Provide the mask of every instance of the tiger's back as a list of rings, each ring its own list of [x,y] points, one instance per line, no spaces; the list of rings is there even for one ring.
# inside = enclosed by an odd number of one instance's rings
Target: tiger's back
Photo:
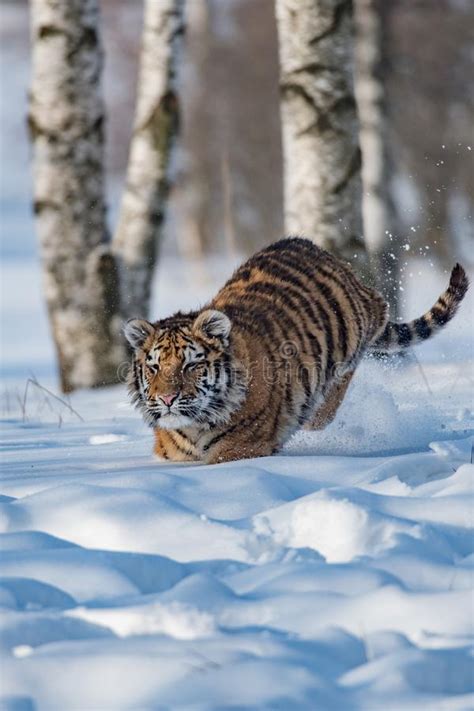
[[[314,379],[321,385],[327,383],[336,372],[349,368],[358,360],[362,351],[383,331],[387,322],[387,304],[378,292],[363,285],[349,266],[305,238],[288,238],[275,243],[255,255],[239,268],[211,302],[211,306],[227,314],[236,328],[262,340],[269,360],[286,362],[290,353],[312,367]]]

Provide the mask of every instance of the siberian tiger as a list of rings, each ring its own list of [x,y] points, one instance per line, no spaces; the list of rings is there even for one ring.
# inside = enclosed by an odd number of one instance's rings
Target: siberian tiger
[[[134,352],[129,379],[129,388],[132,398],[155,433],[155,454],[166,460],[217,462],[269,455],[277,451],[298,427],[322,429],[333,419],[363,353],[401,349],[429,338],[453,317],[468,288],[468,280],[461,265],[454,266],[448,288],[425,315],[409,323],[398,324],[388,321],[386,302],[378,292],[362,284],[349,266],[306,239],[286,238],[273,244],[256,254],[238,269],[210,303],[200,311],[177,314],[154,323],[134,318],[125,325],[125,334]]]

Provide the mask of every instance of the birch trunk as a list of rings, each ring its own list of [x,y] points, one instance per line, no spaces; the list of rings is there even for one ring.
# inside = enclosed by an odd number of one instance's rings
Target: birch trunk
[[[398,221],[394,203],[391,196],[390,181],[394,168],[389,146],[386,93],[383,80],[387,70],[386,40],[384,27],[387,8],[383,0],[355,0],[356,49],[356,93],[360,122],[360,137],[363,159],[362,171],[364,190],[363,201],[364,232],[376,285],[390,303],[393,318],[398,315],[400,267],[400,237],[396,234]]]
[[[280,52],[280,87],[283,142],[285,227],[287,233],[304,235],[312,239],[319,245],[342,258],[352,262],[362,273],[368,273],[368,259],[363,240],[361,158],[358,135],[358,123],[353,84],[353,27],[352,4],[351,0],[275,0]]]
[[[77,387],[87,387],[116,382],[117,368],[123,355],[119,332],[117,272],[114,261],[106,249],[107,235],[104,196],[103,163],[103,136],[104,114],[100,85],[102,54],[98,30],[99,17],[97,0],[31,0],[32,74],[29,114],[29,125],[34,151],[34,204],[50,320],[59,360],[62,387],[65,393]]]
[[[169,171],[171,146],[177,131],[179,105],[175,86],[178,42],[184,28],[183,20],[184,0],[145,0],[143,38],[135,122],[130,151],[126,187],[121,206],[118,225],[113,242],[113,250],[120,264],[121,286],[121,307],[125,318],[148,315],[151,280],[170,182]]]

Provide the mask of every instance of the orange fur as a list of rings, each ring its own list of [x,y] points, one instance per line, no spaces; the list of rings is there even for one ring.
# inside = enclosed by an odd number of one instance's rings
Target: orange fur
[[[303,238],[289,238],[276,243],[258,253],[239,268],[211,302],[199,312],[179,313],[153,324],[136,319],[126,325],[126,335],[135,350],[129,390],[148,423],[155,429],[155,454],[171,461],[203,461],[212,463],[273,454],[299,426],[321,429],[333,419],[354,371],[363,355],[369,349],[384,350],[407,345],[409,341],[428,336],[452,317],[467,288],[467,281],[461,266],[454,269],[450,287],[427,315],[410,324],[391,324],[387,322],[387,304],[378,292],[362,284],[351,267]]]

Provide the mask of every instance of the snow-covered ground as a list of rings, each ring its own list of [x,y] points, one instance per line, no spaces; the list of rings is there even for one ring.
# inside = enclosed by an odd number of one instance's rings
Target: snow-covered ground
[[[160,464],[152,459],[150,433],[127,403],[124,386],[76,394],[62,403],[39,386],[57,393],[36,266],[15,261],[3,272],[3,433],[0,576],[1,708],[13,711],[100,711],[120,709],[294,709],[466,711],[474,707],[472,639],[474,616],[472,592],[474,558],[472,434],[473,430],[472,299],[438,340],[416,350],[419,360],[386,370],[380,363],[364,362],[334,423],[323,433],[297,434],[280,456],[212,466]],[[211,265],[207,283],[200,283],[168,262],[158,274],[154,314],[203,301],[230,266]],[[409,298],[411,317],[435,301],[445,278],[424,275],[422,293],[413,288]],[[39,379],[24,390],[28,373]]]
[[[30,160],[24,120],[29,70],[26,54],[27,17],[22,13],[24,47],[4,40],[0,108],[2,167],[0,171],[2,276],[0,280],[2,457],[0,499],[0,710],[5,711],[145,711],[169,709],[355,711],[466,711],[474,708],[472,571],[474,566],[472,433],[473,429],[473,290],[456,320],[435,340],[417,349],[417,360],[389,370],[368,362],[360,369],[334,424],[324,433],[297,435],[281,456],[211,467],[159,464],[151,458],[151,435],[127,403],[124,387],[75,394],[69,402],[58,402],[53,349],[49,336],[35,252],[30,201]],[[230,262],[208,261],[205,270],[162,259],[155,286],[153,314],[159,316],[204,302],[231,270]],[[416,316],[432,304],[448,280],[424,261],[408,265],[403,295],[408,317]],[[2,29],[19,19],[13,3],[2,8]]]

